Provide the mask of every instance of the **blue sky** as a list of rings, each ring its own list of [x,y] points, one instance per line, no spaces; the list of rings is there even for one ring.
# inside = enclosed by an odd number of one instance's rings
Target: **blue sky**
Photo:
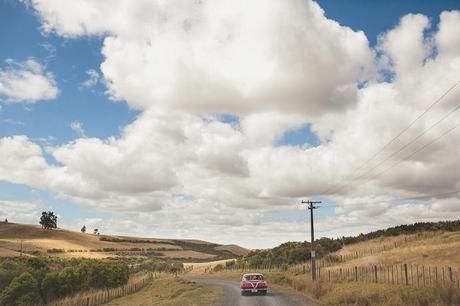
[[[142,111],[131,108],[125,101],[112,101],[106,91],[107,89],[102,79],[89,88],[82,85],[88,78],[88,70],[94,70],[100,74],[99,68],[104,59],[101,50],[104,38],[98,35],[67,38],[51,33],[42,33],[39,19],[32,9],[17,1],[9,0],[0,0],[0,69],[5,69],[32,58],[42,64],[45,70],[53,74],[59,92],[57,98],[32,104],[18,103],[8,103],[7,98],[0,96],[0,138],[16,135],[25,135],[44,146],[49,145],[56,146],[69,143],[81,136],[70,126],[72,122],[80,122],[86,136],[105,139],[111,136],[119,137],[121,129],[138,118]],[[363,1],[355,0],[341,1],[319,0],[318,2],[325,11],[326,17],[336,20],[342,25],[350,27],[356,31],[364,31],[372,47],[376,45],[378,35],[395,27],[403,15],[410,13],[421,13],[429,17],[433,25],[437,25],[439,21],[439,14],[446,10],[460,9],[460,0],[447,0],[431,1],[427,0],[405,1]],[[87,209],[46,190],[37,190],[26,186],[0,181],[0,200],[17,201],[29,201],[42,203],[44,209],[53,209],[59,214],[65,224],[71,224],[74,218],[110,218],[112,213],[92,208]],[[274,144],[275,146],[316,147],[321,143],[309,123],[304,123],[300,128],[290,129]],[[305,219],[304,211],[280,210],[265,213],[263,219],[268,220],[301,221]],[[319,220],[335,216],[334,209],[336,203],[325,198],[325,207],[318,211]],[[239,119],[236,115],[221,114],[220,121],[239,125]],[[55,163],[51,156],[44,154],[50,164]],[[9,64],[8,58],[15,62]]]

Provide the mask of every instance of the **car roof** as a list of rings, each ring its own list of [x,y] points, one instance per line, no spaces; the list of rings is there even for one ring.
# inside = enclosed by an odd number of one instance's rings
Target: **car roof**
[[[260,275],[263,276],[263,274],[259,273],[247,273],[242,276],[256,275]]]

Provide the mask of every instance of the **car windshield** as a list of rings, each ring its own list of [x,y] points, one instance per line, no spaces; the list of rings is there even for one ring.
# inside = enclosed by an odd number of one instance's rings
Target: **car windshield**
[[[244,278],[244,279],[249,281],[254,280],[263,280],[263,276],[261,275],[246,275]]]

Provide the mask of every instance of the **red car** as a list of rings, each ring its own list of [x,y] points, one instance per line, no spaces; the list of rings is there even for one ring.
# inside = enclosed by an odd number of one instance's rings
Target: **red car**
[[[248,273],[243,275],[240,284],[241,294],[244,295],[247,293],[255,293],[259,294],[266,295],[268,288],[267,282],[264,279],[263,275],[259,273]]]

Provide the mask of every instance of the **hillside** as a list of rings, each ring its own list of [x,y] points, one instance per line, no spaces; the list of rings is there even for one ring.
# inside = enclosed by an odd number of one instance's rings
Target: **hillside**
[[[346,261],[341,265],[352,266],[356,266],[368,264],[381,264],[385,265],[409,263],[423,265],[455,266],[460,267],[460,236],[460,232],[442,232],[438,231],[432,232],[426,232],[409,235],[403,235],[396,237],[382,237],[363,242],[344,246],[341,250],[332,254],[340,256]]]
[[[39,226],[23,224],[7,223],[0,223],[0,256],[20,256],[21,244],[23,253],[30,256],[41,255],[46,255],[64,257],[76,257],[99,258],[118,256],[170,258],[182,260],[204,260],[234,258],[247,254],[248,250],[238,246],[226,246],[198,240],[185,240],[149,238],[143,238],[120,236],[98,235],[83,233],[62,229],[45,230]]]
[[[355,236],[343,237],[332,239],[325,237],[315,240],[316,255],[318,259],[332,263],[346,262],[351,265],[356,265],[372,263],[381,264],[395,264],[409,262],[416,264],[460,264],[459,260],[453,260],[460,251],[460,220],[452,221],[428,222],[402,225]],[[301,264],[310,260],[310,245],[309,241],[299,242],[289,241],[271,249],[250,251],[243,259],[252,266],[292,264]]]

